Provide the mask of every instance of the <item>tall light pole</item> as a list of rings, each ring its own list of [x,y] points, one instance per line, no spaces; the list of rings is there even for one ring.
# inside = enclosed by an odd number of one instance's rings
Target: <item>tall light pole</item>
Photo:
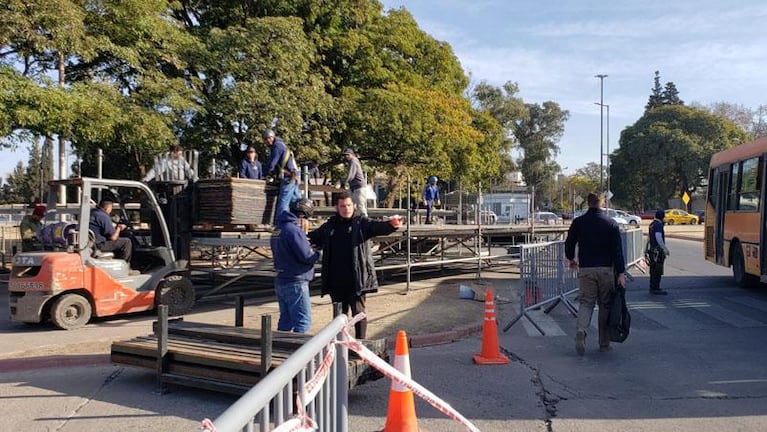
[[[610,158],[610,142],[609,138],[610,124],[610,105],[601,103],[595,102],[596,105],[600,105],[601,107],[606,108],[606,147],[606,152],[604,155],[606,158],[606,172],[607,193],[611,193],[610,174],[610,167],[611,163]],[[609,209],[609,202],[610,198],[606,196],[607,206]]]
[[[603,156],[604,152],[603,136],[603,111],[604,107],[603,102],[603,83],[604,79],[609,75],[605,74],[598,74],[594,77],[600,79],[600,141],[600,192],[604,192]]]

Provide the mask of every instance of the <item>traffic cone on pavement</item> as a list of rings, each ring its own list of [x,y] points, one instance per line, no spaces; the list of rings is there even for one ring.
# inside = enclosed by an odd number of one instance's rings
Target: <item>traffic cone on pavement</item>
[[[417,432],[418,428],[415,410],[413,392],[409,389],[394,381],[393,380],[390,389],[389,402],[386,421],[383,432]],[[395,350],[395,354],[393,366],[406,377],[410,378],[410,369],[408,343],[407,337],[405,331],[400,330],[397,335]]]
[[[492,290],[488,289],[485,294],[485,315],[483,325],[483,332],[482,349],[481,353],[474,355],[473,359],[476,364],[481,365],[498,365],[507,364],[511,361],[507,357],[500,353],[499,346],[497,324],[495,314],[495,305]]]

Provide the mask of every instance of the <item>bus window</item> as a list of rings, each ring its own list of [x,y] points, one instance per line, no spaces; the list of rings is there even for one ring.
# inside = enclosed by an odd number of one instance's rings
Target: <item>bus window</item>
[[[729,186],[727,188],[728,192],[727,203],[727,210],[737,210],[738,204],[738,188],[740,176],[741,163],[735,163],[731,165],[731,175],[729,176],[730,182]]]
[[[741,162],[741,178],[738,196],[738,210],[745,211],[758,211],[760,202],[759,196],[761,180],[761,165],[758,158],[752,158]]]

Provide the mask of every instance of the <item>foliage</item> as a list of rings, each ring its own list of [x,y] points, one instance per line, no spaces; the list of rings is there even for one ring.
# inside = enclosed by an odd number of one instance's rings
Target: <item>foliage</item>
[[[527,115],[516,123],[515,137],[524,156],[518,160],[520,169],[527,185],[536,187],[536,202],[541,201],[542,197],[551,195],[554,176],[562,170],[554,159],[560,150],[557,143],[564,131],[564,124],[569,116],[569,112],[561,109],[559,105],[551,100],[541,104],[525,104]]]
[[[747,136],[732,122],[699,109],[678,105],[669,105],[647,111],[636,123],[623,131],[620,140],[620,147],[612,157],[611,171],[614,199],[631,208],[640,209],[665,206],[668,199],[679,196],[684,191],[694,191],[707,176],[709,160],[714,153],[743,142]]]
[[[667,105],[683,105],[684,103],[680,98],[676,85],[672,82],[667,82],[664,87],[661,87],[660,80],[660,75],[659,71],[655,71],[654,84],[645,109],[650,110]]]

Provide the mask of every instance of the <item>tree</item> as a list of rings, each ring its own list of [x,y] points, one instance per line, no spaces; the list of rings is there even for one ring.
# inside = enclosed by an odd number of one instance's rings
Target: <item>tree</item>
[[[706,111],[681,105],[668,105],[648,111],[633,125],[621,132],[620,147],[613,155],[611,169],[613,190],[617,199],[636,208],[664,207],[670,198],[679,196],[683,191],[694,191],[707,176],[710,157],[716,152],[744,142],[746,134],[730,121],[710,114]]]
[[[523,155],[518,161],[519,166],[526,183],[530,186],[536,186],[537,202],[546,194],[551,192],[547,190],[553,183],[554,176],[562,170],[554,160],[559,151],[558,142],[564,131],[564,124],[569,116],[569,112],[561,109],[559,105],[551,100],[541,104],[525,104],[527,114],[524,119],[518,120],[514,133]]]
[[[501,164],[499,175],[499,182],[508,173],[516,170],[516,162],[512,159],[511,152],[515,145],[515,137],[514,133],[518,124],[528,118],[529,112],[523,101],[518,95],[519,89],[517,84],[512,82],[505,83],[502,88],[495,87],[482,80],[472,91],[472,99],[479,109],[490,115],[497,123],[499,131]]]
[[[653,88],[651,89],[651,93],[649,97],[648,102],[645,108],[646,110],[650,110],[659,107],[663,105],[663,94],[662,96],[663,89],[660,82],[660,76],[659,71],[655,71],[654,84]]]
[[[664,88],[662,95],[662,103],[665,105],[683,105],[684,103],[679,97],[679,93],[674,83],[672,82],[667,82]]]

